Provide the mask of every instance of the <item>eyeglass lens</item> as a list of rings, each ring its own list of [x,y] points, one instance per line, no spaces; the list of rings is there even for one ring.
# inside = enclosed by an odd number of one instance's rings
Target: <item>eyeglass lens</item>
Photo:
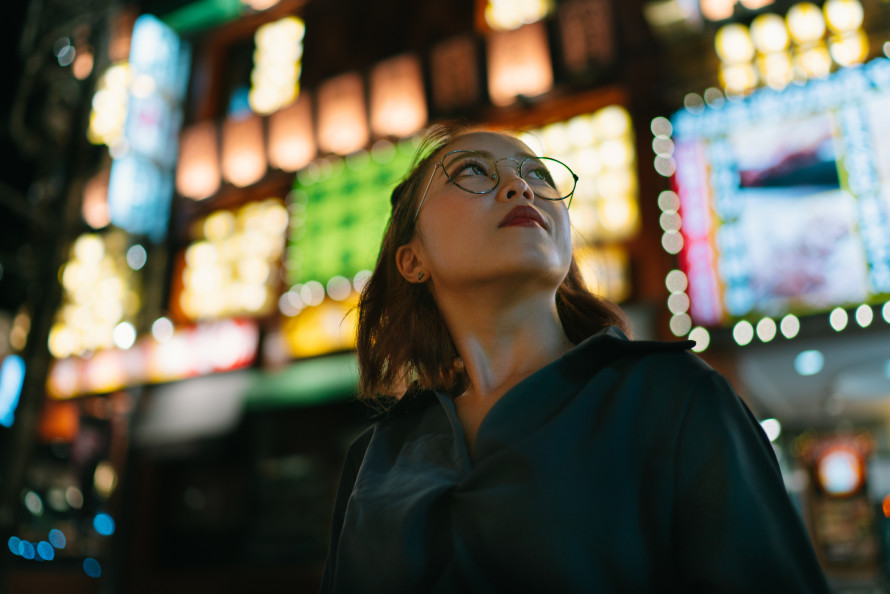
[[[551,200],[563,199],[571,194],[575,185],[575,178],[572,172],[565,164],[553,159],[542,157],[527,158],[520,163],[512,159],[502,159],[500,165],[488,155],[472,151],[454,151],[443,158],[443,167],[450,180],[460,188],[473,193],[485,193],[495,189],[499,180],[499,167],[521,167],[520,175],[538,197]]]

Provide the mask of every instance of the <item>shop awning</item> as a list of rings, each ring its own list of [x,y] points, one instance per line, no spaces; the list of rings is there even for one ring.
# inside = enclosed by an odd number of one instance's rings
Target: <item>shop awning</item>
[[[253,383],[247,391],[244,401],[244,406],[247,411],[251,411],[283,407],[305,407],[349,400],[355,397],[355,389],[358,379],[357,361],[354,352],[345,353],[298,361],[279,371],[257,374]]]

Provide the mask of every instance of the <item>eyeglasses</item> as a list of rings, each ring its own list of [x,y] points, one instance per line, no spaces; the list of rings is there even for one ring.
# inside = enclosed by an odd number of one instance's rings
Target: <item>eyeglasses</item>
[[[415,214],[414,223],[416,221],[436,171],[436,167],[441,167],[448,180],[462,190],[474,194],[484,194],[492,191],[498,186],[500,179],[498,164],[503,161],[512,161],[517,164],[516,171],[538,198],[554,201],[563,200],[572,196],[579,178],[568,166],[558,160],[546,157],[528,157],[520,161],[510,158],[496,160],[488,154],[467,150],[456,150],[448,153],[434,167]]]

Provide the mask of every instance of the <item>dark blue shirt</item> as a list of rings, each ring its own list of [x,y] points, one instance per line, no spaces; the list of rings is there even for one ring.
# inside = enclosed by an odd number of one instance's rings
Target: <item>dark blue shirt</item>
[[[787,495],[772,447],[755,418],[722,376],[685,350],[690,344],[629,341],[617,329],[612,328],[592,337],[513,387],[493,406],[479,427],[473,458],[469,454],[451,395],[430,391],[410,391],[386,415],[353,443],[346,459],[334,512],[333,529],[322,592],[354,593],[461,592],[795,592],[820,593],[829,591],[802,523]]]

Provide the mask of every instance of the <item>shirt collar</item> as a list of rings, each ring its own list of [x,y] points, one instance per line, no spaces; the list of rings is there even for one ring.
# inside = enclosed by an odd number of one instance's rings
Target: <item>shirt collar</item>
[[[644,355],[652,353],[687,350],[695,345],[695,341],[670,341],[630,340],[618,326],[609,326],[579,343],[558,360],[574,360],[578,358],[603,357],[614,359],[624,355]],[[424,409],[431,402],[436,401],[436,391],[428,389],[421,389],[415,381],[396,402],[374,417],[377,420],[410,413]]]

